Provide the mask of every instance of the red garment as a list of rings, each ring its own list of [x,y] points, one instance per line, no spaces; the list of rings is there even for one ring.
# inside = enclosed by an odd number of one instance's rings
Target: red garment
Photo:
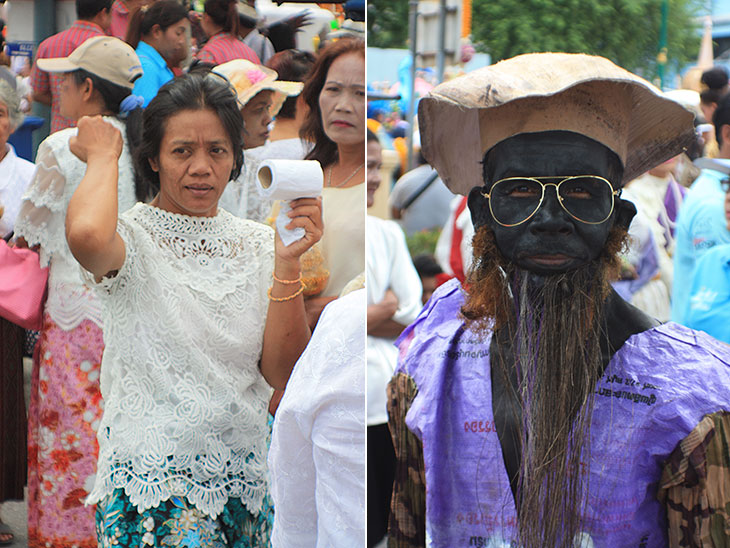
[[[68,29],[49,37],[39,45],[36,59],[67,57],[80,45],[88,39],[92,37],[104,34],[103,30],[97,25],[88,21],[78,20]],[[60,104],[59,100],[60,86],[63,76],[62,74],[50,74],[37,68],[37,63],[34,63],[31,74],[31,84],[34,93],[50,93],[52,98],[51,105],[51,133],[69,127],[75,126],[75,122],[60,115]]]
[[[204,62],[218,65],[236,59],[243,59],[248,60],[256,64],[261,64],[260,60],[255,51],[245,44],[238,38],[226,32],[221,32],[212,36],[200,51],[196,54],[196,58]]]
[[[111,9],[111,23],[108,34],[125,41],[125,39],[130,17],[130,13],[126,5],[120,0],[114,0]]]
[[[463,263],[463,259],[461,251],[461,242],[463,238],[463,231],[457,225],[457,221],[462,212],[466,209],[468,202],[467,197],[464,197],[457,207],[453,218],[451,247],[449,261],[450,266],[455,277],[463,284],[465,280],[465,276]]]

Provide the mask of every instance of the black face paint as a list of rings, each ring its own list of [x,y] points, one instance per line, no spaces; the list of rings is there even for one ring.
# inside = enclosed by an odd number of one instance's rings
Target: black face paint
[[[490,213],[488,200],[475,189],[469,195],[469,205],[476,228],[486,223],[494,232],[498,249],[511,262],[519,267],[539,275],[549,275],[575,269],[598,257],[615,222],[626,222],[625,202],[617,198],[613,214],[606,222],[599,224],[587,224],[577,220],[561,207],[554,186],[548,186],[541,206],[529,220],[517,226],[505,227],[496,222]],[[487,183],[485,188],[489,190],[492,183],[507,177],[538,177],[584,175],[596,175],[610,180],[616,189],[621,177],[621,167],[617,156],[603,145],[580,134],[562,131],[518,135],[500,143],[487,153]],[[518,200],[514,200],[512,216],[520,217],[523,204]]]

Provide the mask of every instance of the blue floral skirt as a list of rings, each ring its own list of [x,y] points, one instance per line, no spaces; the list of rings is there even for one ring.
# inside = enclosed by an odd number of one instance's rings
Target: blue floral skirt
[[[239,499],[229,499],[220,515],[215,520],[201,512],[182,497],[175,497],[160,503],[159,507],[146,510],[140,514],[124,493],[123,489],[117,489],[97,504],[96,519],[96,531],[100,548],[119,547],[148,547],[223,548],[259,548],[271,546],[269,540],[273,522],[273,508],[269,496],[265,498],[263,511],[257,515],[251,514]]]

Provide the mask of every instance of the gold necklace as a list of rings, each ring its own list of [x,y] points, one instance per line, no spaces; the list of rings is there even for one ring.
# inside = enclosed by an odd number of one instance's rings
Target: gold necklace
[[[328,175],[327,186],[334,188],[339,188],[343,186],[347,183],[365,166],[365,162],[364,162],[354,170],[348,177],[338,184],[332,185],[331,181],[333,166],[331,166]]]

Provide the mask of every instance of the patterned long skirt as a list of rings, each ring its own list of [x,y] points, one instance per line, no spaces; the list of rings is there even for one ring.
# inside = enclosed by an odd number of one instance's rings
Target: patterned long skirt
[[[71,331],[62,330],[46,315],[33,365],[29,414],[28,481],[29,494],[28,509],[28,535],[30,548],[96,548],[95,519],[95,506],[84,506],[84,500],[93,486],[98,452],[96,432],[102,413],[102,404],[99,386],[100,365],[103,348],[102,329],[87,319]]]
[[[251,514],[239,499],[229,499],[220,515],[215,519],[201,512],[182,497],[175,496],[156,507],[139,512],[121,489],[117,489],[98,503],[96,517],[99,548],[126,547],[233,548],[268,548],[270,544],[270,535],[273,524],[273,511],[269,497],[265,497],[263,510],[257,515]]]

